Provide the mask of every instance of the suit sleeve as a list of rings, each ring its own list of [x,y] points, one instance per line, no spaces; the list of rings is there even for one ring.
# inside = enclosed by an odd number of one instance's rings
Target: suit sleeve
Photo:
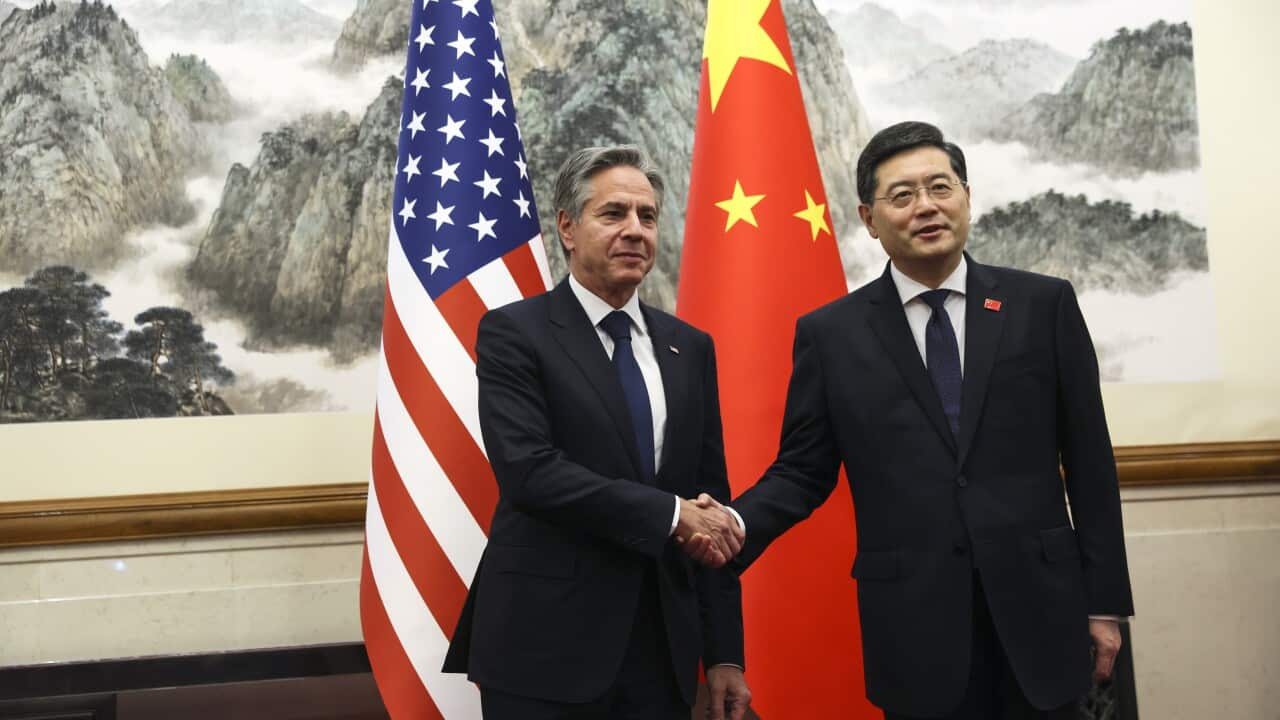
[[[703,637],[703,661],[705,668],[725,662],[745,667],[740,583],[737,574],[726,568],[714,569],[698,566],[695,575]],[[708,336],[706,361],[702,381],[705,421],[696,487],[699,493],[706,492],[722,503],[728,504],[730,494],[725,457],[714,346]]]
[[[761,555],[770,543],[795,524],[805,519],[830,496],[838,480],[839,458],[826,401],[824,370],[818,340],[819,331],[802,317],[797,324],[793,349],[793,367],[789,383],[778,455],[759,482],[733,502],[733,506],[743,517],[747,530],[747,543],[734,565],[743,570]]]
[[[1124,541],[1116,465],[1103,407],[1096,354],[1074,292],[1069,283],[1063,283],[1058,301],[1055,338],[1058,370],[1058,441],[1066,488],[1077,533],[1088,597],[1088,612],[1092,615],[1133,615],[1133,606]]]
[[[582,531],[651,557],[659,557],[668,539],[674,499],[671,494],[639,483],[603,476],[571,460],[554,443],[538,358],[518,323],[498,310],[486,314],[480,323],[476,348],[480,422],[484,442],[503,500],[519,510],[556,525]]]

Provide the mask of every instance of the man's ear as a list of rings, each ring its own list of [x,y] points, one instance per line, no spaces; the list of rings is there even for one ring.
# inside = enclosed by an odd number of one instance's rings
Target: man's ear
[[[562,246],[566,252],[572,252],[575,247],[573,236],[576,225],[571,216],[564,210],[559,210],[557,214],[557,228]]]
[[[866,227],[868,232],[873,239],[878,239],[878,234],[872,223],[872,212],[870,207],[864,204],[859,204],[857,209],[860,218]]]

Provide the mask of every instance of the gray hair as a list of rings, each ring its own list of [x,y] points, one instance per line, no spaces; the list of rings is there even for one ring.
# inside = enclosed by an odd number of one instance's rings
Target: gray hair
[[[596,174],[617,166],[630,166],[643,173],[653,189],[657,211],[661,212],[665,184],[661,173],[646,152],[636,145],[620,145],[605,147],[587,147],[572,153],[564,162],[560,168],[554,184],[553,201],[556,214],[563,210],[576,222],[580,221],[590,192],[590,181]]]

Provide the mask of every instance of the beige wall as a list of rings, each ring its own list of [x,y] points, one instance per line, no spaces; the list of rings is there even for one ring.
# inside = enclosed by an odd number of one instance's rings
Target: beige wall
[[[362,534],[359,530],[296,532],[0,550],[0,667],[24,664],[357,641],[360,637],[357,600]]]
[[[0,552],[0,665],[210,651],[360,640],[357,601],[361,537],[360,531],[319,531],[22,549]],[[1128,548],[1138,616],[1131,622],[1140,716],[1162,720],[1255,720],[1276,716],[1280,696],[1280,589],[1280,483],[1233,486],[1131,489],[1124,492]]]
[[[319,413],[309,414],[76,422],[0,426],[0,466],[7,481],[0,483],[0,502],[6,501],[359,482],[368,481],[373,422],[372,415],[356,413]]]
[[[1161,720],[1257,720],[1280,717],[1280,615],[1275,612],[1280,596],[1280,484],[1232,486],[1133,489],[1124,491],[1126,538],[1137,615],[1131,623],[1139,716]]]

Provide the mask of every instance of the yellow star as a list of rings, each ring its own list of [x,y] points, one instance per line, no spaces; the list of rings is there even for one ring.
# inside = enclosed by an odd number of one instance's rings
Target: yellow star
[[[762,194],[749,196],[745,194],[739,181],[735,181],[735,186],[732,198],[715,203],[717,207],[728,213],[725,228],[726,232],[740,220],[758,228],[758,224],[752,209],[766,196]]]
[[[758,60],[778,67],[791,75],[791,70],[775,42],[759,23],[773,0],[709,0],[703,59],[708,60],[709,86],[711,90],[711,108],[713,113],[728,81],[739,60],[743,58]]]
[[[819,232],[824,231],[830,234],[831,232],[825,217],[826,205],[815,203],[807,188],[805,192],[806,208],[795,213],[794,216],[809,223],[812,236],[812,241],[816,242]]]

